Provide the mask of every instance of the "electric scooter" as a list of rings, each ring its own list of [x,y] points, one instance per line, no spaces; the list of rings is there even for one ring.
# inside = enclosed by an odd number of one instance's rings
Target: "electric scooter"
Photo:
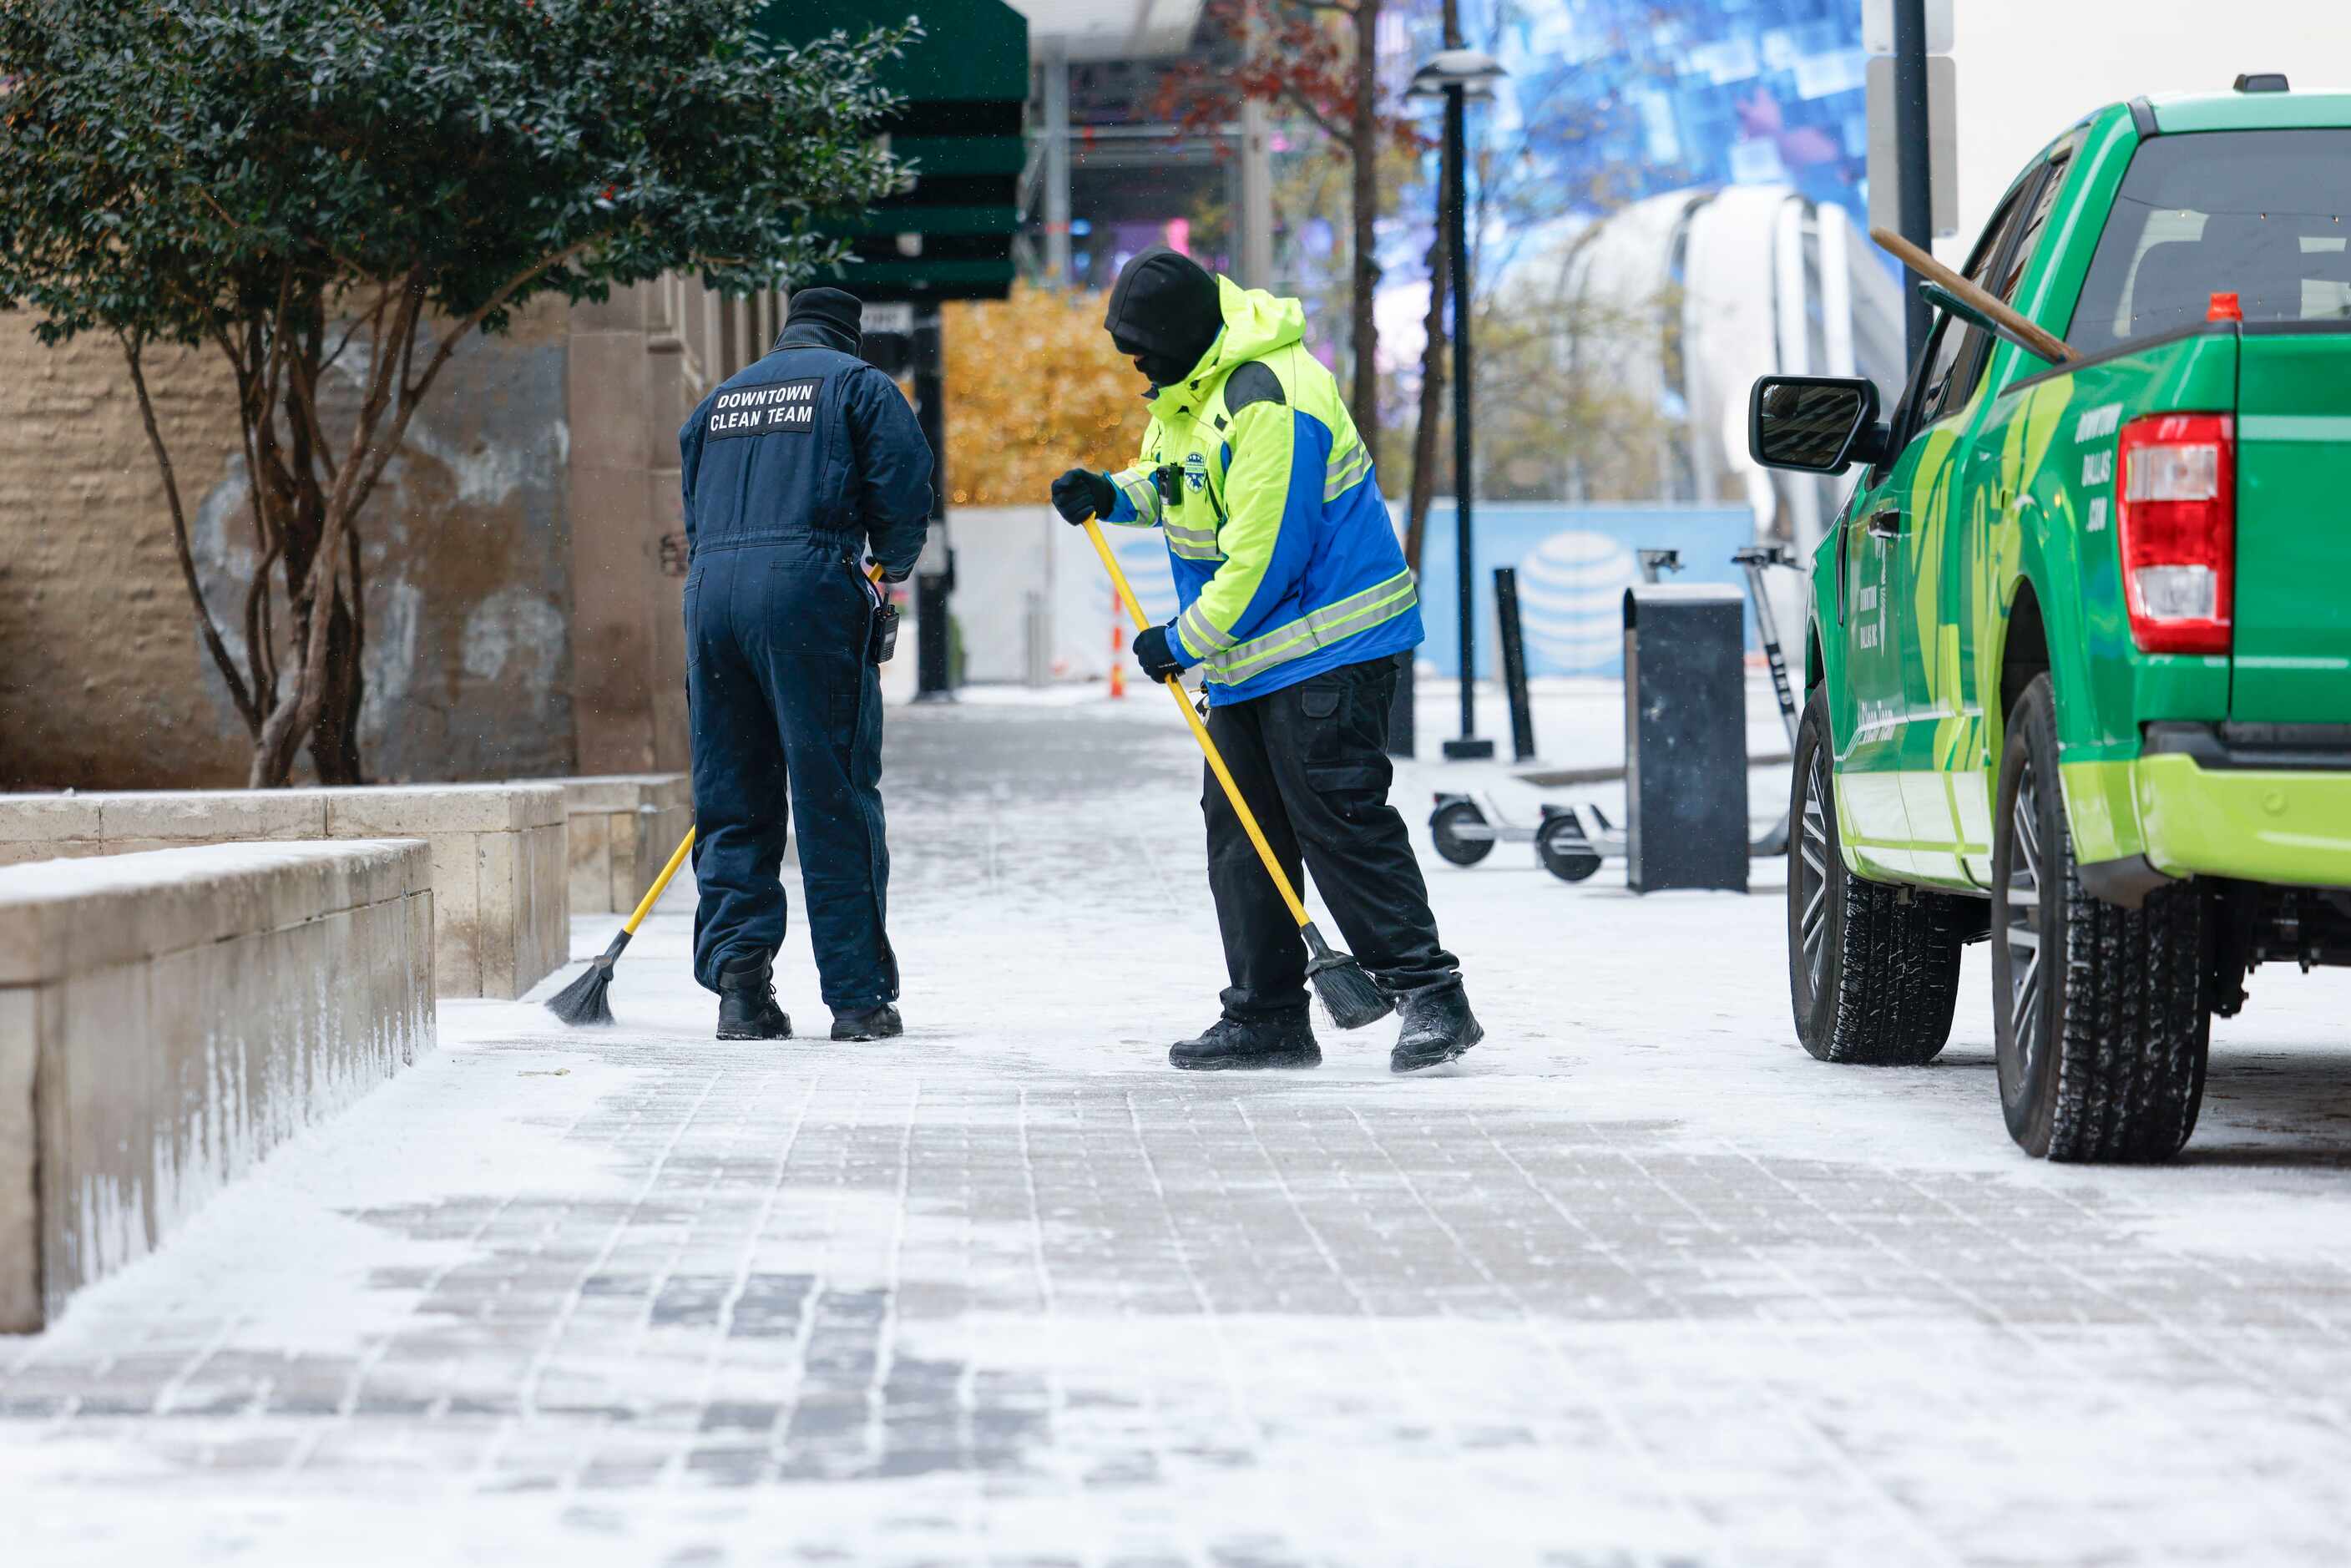
[[[1732,561],[1743,568],[1750,601],[1756,614],[1758,633],[1766,659],[1776,699],[1789,740],[1791,758],[1794,756],[1801,718],[1782,646],[1777,623],[1762,575],[1766,567],[1797,568],[1795,558],[1787,546],[1775,543],[1743,548],[1733,552]],[[1790,821],[1784,813],[1777,824],[1752,846],[1754,858],[1783,857],[1788,852]]]
[[[1467,867],[1482,862],[1499,841],[1532,842],[1539,862],[1553,874],[1573,883],[1595,874],[1605,858],[1582,817],[1588,812],[1597,826],[1606,822],[1594,807],[1541,804],[1539,824],[1532,826],[1511,822],[1492,800],[1456,792],[1437,792],[1429,828],[1437,854],[1452,864]],[[1622,833],[1614,833],[1614,852],[1620,858],[1623,852]]]
[[[1606,860],[1625,858],[1627,834],[1594,803],[1541,804],[1539,821],[1531,826],[1511,821],[1494,800],[1459,792],[1437,792],[1428,827],[1437,853],[1450,863],[1466,867],[1480,863],[1499,841],[1533,843],[1539,863],[1566,882],[1578,883],[1594,875]],[[1767,567],[1793,567],[1797,564],[1787,546],[1773,544],[1741,548],[1730,559],[1743,569],[1761,643],[1792,754],[1800,718],[1762,573]],[[1683,570],[1678,549],[1642,549],[1637,553],[1644,580],[1657,582],[1661,572]],[[1750,847],[1756,858],[1776,857],[1787,853],[1788,822],[1784,817]]]

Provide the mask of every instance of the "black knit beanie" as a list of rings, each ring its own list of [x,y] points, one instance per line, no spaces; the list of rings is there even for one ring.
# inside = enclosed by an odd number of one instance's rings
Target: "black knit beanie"
[[[813,287],[796,290],[789,297],[786,329],[807,322],[817,323],[839,332],[850,340],[849,352],[855,352],[862,340],[862,301],[843,289],[828,287]]]
[[[1221,298],[1217,277],[1186,255],[1163,246],[1151,248],[1131,259],[1122,270],[1108,302],[1104,324],[1121,352],[1136,359],[1155,385],[1172,385],[1190,372],[1213,345],[1222,326]]]

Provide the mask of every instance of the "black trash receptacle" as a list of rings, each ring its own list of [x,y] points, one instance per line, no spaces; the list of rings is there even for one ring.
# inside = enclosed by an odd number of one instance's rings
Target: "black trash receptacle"
[[[1629,588],[1624,600],[1628,886],[1638,893],[1680,888],[1748,891],[1748,772],[1744,701],[1744,600],[1735,586],[1656,584]]]

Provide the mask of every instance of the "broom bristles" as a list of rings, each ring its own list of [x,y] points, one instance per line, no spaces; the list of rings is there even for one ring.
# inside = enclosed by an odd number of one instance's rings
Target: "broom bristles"
[[[603,954],[590,961],[584,972],[547,1001],[546,1006],[561,1022],[572,1027],[609,1025],[615,1021],[607,996],[613,978],[613,965],[629,942],[631,934],[624,930],[618,935]]]
[[[591,962],[581,975],[546,1002],[548,1009],[563,1023],[575,1027],[611,1024],[615,1020],[607,998],[612,973],[601,958]]]
[[[1390,1015],[1394,1006],[1354,958],[1332,949],[1311,924],[1301,928],[1311,950],[1307,975],[1317,995],[1336,1027],[1343,1030],[1358,1030]]]

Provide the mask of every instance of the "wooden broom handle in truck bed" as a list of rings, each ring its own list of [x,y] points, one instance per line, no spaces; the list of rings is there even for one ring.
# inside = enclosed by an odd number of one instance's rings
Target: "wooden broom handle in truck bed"
[[[1936,283],[2003,327],[2031,347],[2035,353],[2057,365],[2080,357],[2067,343],[2024,318],[1993,295],[1896,234],[1883,228],[1872,228],[1871,238],[1919,276]]]

